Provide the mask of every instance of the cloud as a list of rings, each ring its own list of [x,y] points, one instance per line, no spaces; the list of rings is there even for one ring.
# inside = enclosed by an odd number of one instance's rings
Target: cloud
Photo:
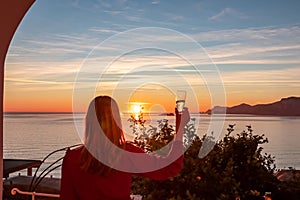
[[[8,55],[8,63],[13,62],[39,62],[51,62],[56,61],[67,62],[74,58],[85,58],[93,48],[106,38],[102,35],[100,35],[104,38],[100,38],[98,33],[96,36],[90,36],[94,33],[87,33],[82,35],[68,34],[53,34],[43,35],[36,37],[30,35],[20,38],[11,45],[9,54]],[[105,29],[104,31],[109,32],[109,29]]]
[[[91,83],[97,82],[102,71],[106,69],[105,73],[100,82],[107,88],[113,88],[117,81],[122,80],[122,87],[133,87],[135,83],[142,83],[142,81],[160,81],[167,85],[178,85],[178,74],[186,77],[190,85],[205,85],[204,81],[194,74],[194,70],[184,58],[190,58],[194,61],[201,64],[201,73],[209,73],[212,65],[209,55],[217,65],[235,65],[252,64],[253,68],[244,69],[227,71],[221,71],[225,84],[249,84],[253,82],[257,84],[291,85],[296,88],[300,84],[298,80],[299,69],[290,65],[300,66],[300,60],[299,56],[300,50],[300,27],[269,27],[212,31],[188,35],[199,42],[204,44],[205,49],[200,53],[188,45],[187,39],[176,34],[167,34],[163,31],[155,32],[145,29],[149,35],[141,36],[133,33],[108,44],[98,46],[90,56],[90,51],[104,39],[103,33],[115,33],[115,29],[104,29],[96,27],[91,28],[90,32],[98,32],[103,38],[100,38],[93,34],[75,35],[62,34],[48,35],[38,38],[25,37],[11,46],[6,63],[6,87],[17,87],[22,85],[22,89],[35,90],[42,90],[46,88],[50,90],[56,90],[68,88],[72,88],[77,73],[82,65],[89,65],[85,72],[85,79],[81,80],[86,87],[91,87]],[[133,40],[147,49],[136,50],[123,55],[115,56],[125,48],[132,45]],[[178,48],[180,55],[160,49],[148,49],[145,47],[152,47],[159,46],[167,48],[171,44]],[[258,70],[257,65],[280,65],[282,69],[276,71],[271,66],[269,70]],[[106,68],[108,61],[112,62],[110,68]],[[60,83],[66,87],[59,88]],[[87,59],[83,62],[88,54]]]
[[[285,64],[300,64],[298,56],[300,52],[300,47],[299,43],[300,39],[300,27],[296,26],[291,27],[266,27],[256,28],[236,29],[202,32],[190,35],[193,38],[203,45],[211,58],[218,64]]]
[[[98,27],[93,27],[88,30],[90,31],[102,33],[106,33],[113,34],[121,32],[113,29],[110,29]]]
[[[151,4],[153,5],[157,5],[161,2],[157,1],[152,1]]]
[[[143,22],[144,20],[144,18],[140,16],[126,15],[123,16],[129,21],[134,22]]]
[[[288,85],[293,84],[298,86],[299,88],[300,84],[299,76],[300,72],[300,66],[296,68],[289,68],[274,70],[275,69],[265,70],[259,70],[255,71],[249,70],[242,71],[228,72],[222,72],[222,76],[225,84],[229,85],[232,84],[237,85],[235,84],[266,85]]]
[[[62,61],[68,62],[74,58],[85,58],[90,52],[94,48],[101,53],[100,57],[104,60],[111,59],[110,55],[114,52],[121,52],[123,48],[133,46],[132,41],[138,43],[145,47],[157,46],[168,48],[168,43],[177,45],[182,56],[197,59],[202,62],[209,59],[200,59],[205,57],[205,52],[200,56],[187,42],[189,40],[179,34],[170,34],[167,31],[147,32],[150,33],[141,37],[137,34],[129,32],[125,39],[119,39],[106,45],[97,45],[106,38],[102,34],[109,33],[119,33],[116,29],[103,28],[99,27],[91,27],[90,32],[102,33],[95,35],[74,35],[60,34],[50,35],[38,38],[24,38],[12,45],[8,57],[10,62],[20,62],[33,61],[37,62],[42,61]],[[296,26],[292,27],[269,27],[241,29],[234,29],[204,32],[188,35],[193,39],[204,45],[204,49],[215,62],[219,64],[229,64],[227,63],[240,64],[250,63],[271,64],[277,63],[280,64],[295,64],[299,63],[298,57],[300,50],[300,28]],[[159,57],[162,61],[167,59],[170,55],[165,54]],[[98,59],[94,62],[101,62]],[[101,40],[98,35],[102,35]],[[137,59],[133,57],[133,62]],[[168,60],[172,63],[177,63],[172,61]],[[146,32],[150,30],[145,29]]]
[[[210,17],[209,20],[216,21],[217,21],[221,20],[227,17],[233,17],[241,19],[245,19],[249,18],[249,17],[239,12],[232,8],[228,7],[225,8],[221,11],[218,13]]]
[[[173,21],[177,21],[177,22],[181,20],[181,21],[185,19],[185,17],[184,16],[172,13],[163,13],[164,16],[168,19]]]
[[[124,12],[120,10],[104,10],[103,12],[107,13],[111,15],[115,15],[113,16],[118,15],[124,14]]]
[[[289,42],[289,43],[293,42],[300,37],[300,26],[293,26],[291,27],[263,27],[255,28],[233,29],[229,29],[214,31],[201,32],[194,34],[190,34],[191,37],[196,39],[199,43],[210,41],[217,41],[230,42],[235,41],[233,42],[244,41],[248,42],[256,40],[260,42],[267,41],[273,41],[282,42],[281,39],[285,39],[284,43],[285,42]]]

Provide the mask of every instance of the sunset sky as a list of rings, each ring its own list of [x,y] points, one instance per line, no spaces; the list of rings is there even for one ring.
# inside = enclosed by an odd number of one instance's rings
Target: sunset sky
[[[87,103],[94,95],[111,95],[116,99],[123,111],[127,111],[131,102],[141,102],[147,111],[173,111],[176,89],[185,89],[187,93],[187,105],[194,111],[205,111],[215,105],[225,103],[230,106],[242,103],[252,104],[273,102],[289,96],[300,96],[300,1],[296,0],[278,1],[279,0],[265,1],[258,0],[248,1],[233,0],[223,1],[205,0],[201,1],[121,0],[112,1],[98,0],[41,0],[35,2],[23,20],[15,34],[7,55],[5,67],[5,83],[4,106],[5,111],[64,111],[84,111]],[[215,99],[215,95],[225,95],[225,101]],[[207,81],[206,76],[219,76],[211,82]],[[199,49],[193,49],[194,43],[198,43]],[[196,63],[197,67],[192,66],[191,60]],[[219,89],[214,89],[214,85],[220,85]],[[75,108],[71,107],[75,98]]]

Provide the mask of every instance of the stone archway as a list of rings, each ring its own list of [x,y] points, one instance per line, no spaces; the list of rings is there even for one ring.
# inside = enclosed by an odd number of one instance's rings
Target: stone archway
[[[35,1],[36,0],[4,0],[0,2],[0,23],[1,27],[0,36],[0,96],[1,94],[0,103],[0,113],[1,111],[0,120],[0,177],[2,181],[3,175],[3,99],[4,83],[5,61],[6,56],[10,43],[17,28],[26,13]],[[2,200],[2,193],[3,183],[1,180],[0,187],[0,197]]]

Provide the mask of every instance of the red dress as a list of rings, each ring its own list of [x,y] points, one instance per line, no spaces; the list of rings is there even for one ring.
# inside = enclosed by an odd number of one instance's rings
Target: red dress
[[[130,196],[132,179],[132,175],[137,175],[150,178],[156,180],[164,180],[171,177],[177,175],[180,171],[183,165],[183,156],[180,156],[176,161],[165,167],[161,169],[151,172],[135,174],[127,173],[128,172],[114,171],[106,176],[102,176],[87,172],[80,169],[79,162],[79,158],[82,147],[76,149],[67,151],[67,152],[63,161],[62,170],[61,188],[60,195],[60,200],[130,200]],[[130,152],[139,153],[145,153],[142,149],[129,143],[126,143],[126,150]],[[182,148],[182,145],[175,148],[175,143],[172,149]],[[158,159],[164,159],[159,157],[158,157]]]

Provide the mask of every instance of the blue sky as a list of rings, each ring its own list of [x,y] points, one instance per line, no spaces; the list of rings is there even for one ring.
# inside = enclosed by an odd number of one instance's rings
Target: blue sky
[[[281,1],[277,0],[267,1],[256,0],[252,1],[216,1],[208,0],[200,1],[156,0],[152,1],[122,0],[111,1],[97,0],[37,0],[21,23],[13,39],[6,61],[5,88],[6,109],[11,110],[21,108],[21,101],[16,100],[23,94],[30,93],[32,97],[43,96],[45,89],[52,95],[56,92],[58,97],[70,99],[78,71],[87,57],[96,46],[116,34],[136,28],[147,27],[155,27],[173,30],[185,35],[198,42],[220,70],[221,77],[224,82],[228,104],[232,105],[243,102],[252,103],[262,103],[278,100],[282,97],[300,95],[300,82],[299,78],[300,70],[300,1]],[[187,64],[171,58],[170,54],[164,54],[160,52],[156,56],[152,55],[150,63],[145,62],[139,66],[147,66],[151,63],[157,66],[168,65],[161,61],[166,60],[170,66],[184,69]],[[132,74],[137,74],[141,77],[151,77],[154,73],[164,79],[168,77],[168,73],[159,73],[166,70],[159,69],[148,72],[141,69]],[[154,43],[174,41],[179,42],[176,37],[172,38],[167,32],[161,35],[159,31],[151,39]],[[181,43],[181,52],[195,58],[198,56]],[[141,51],[125,59],[130,59],[141,62]],[[101,56],[108,57],[113,55],[107,46],[107,51],[101,50]],[[120,76],[122,65],[109,76]],[[195,85],[202,85],[203,81],[194,80]],[[35,101],[29,98],[25,101],[31,104]],[[135,38],[128,38],[126,45],[130,44],[130,40]],[[111,78],[111,84],[117,79]],[[9,105],[11,101],[15,105]],[[114,45],[115,49],[120,47]],[[132,76],[128,78],[135,80]]]

